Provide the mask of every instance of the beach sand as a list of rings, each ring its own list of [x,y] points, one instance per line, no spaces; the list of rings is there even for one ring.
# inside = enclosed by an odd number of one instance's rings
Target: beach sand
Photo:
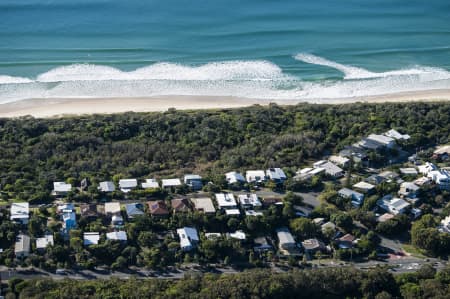
[[[140,98],[61,98],[31,99],[8,103],[4,104],[0,104],[0,117],[19,117],[28,115],[41,118],[52,117],[58,117],[72,115],[95,114],[104,114],[119,113],[131,111],[136,112],[146,112],[165,111],[171,108],[182,110],[209,109],[222,108],[233,108],[249,106],[256,104],[267,105],[270,103],[276,103],[280,105],[291,105],[303,102],[330,104],[342,104],[360,102],[380,103],[385,102],[435,101],[450,101],[450,89],[444,90],[437,90],[397,93],[377,96],[357,97],[351,98],[315,100],[266,100],[230,97],[210,96],[167,96]]]

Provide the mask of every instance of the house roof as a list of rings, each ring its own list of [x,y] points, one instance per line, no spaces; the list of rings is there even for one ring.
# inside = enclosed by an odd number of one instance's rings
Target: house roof
[[[406,134],[402,134],[397,131],[398,130],[392,129],[383,134],[388,137],[390,137],[396,139],[401,139],[406,140],[410,139],[410,135]]]
[[[364,195],[356,191],[347,188],[343,188],[338,191],[338,194],[344,197],[351,198],[356,197],[354,198],[359,198],[364,197]]]
[[[184,181],[186,182],[188,180],[202,180],[202,177],[200,175],[194,174],[188,174],[184,176]]]
[[[122,179],[119,181],[119,185],[120,189],[129,189],[136,188],[137,186],[137,179]]]
[[[434,152],[434,154],[439,155],[450,154],[450,145],[443,145],[445,146],[441,146],[437,148]]]
[[[225,211],[226,215],[240,215],[240,210],[238,209],[226,209]]]
[[[83,244],[86,246],[93,245],[97,245],[100,239],[100,233],[98,232],[86,232],[82,235],[84,236],[84,240]]]
[[[143,183],[142,184],[142,188],[146,189],[153,188],[159,188],[159,184],[156,179],[145,179],[147,180]]]
[[[202,197],[204,198],[191,198],[190,200],[193,204],[196,210],[202,211],[206,213],[215,213],[216,210],[211,199],[206,197]]]
[[[241,240],[245,240],[246,238],[246,234],[241,230],[237,230],[236,232],[232,233],[229,234],[230,238],[238,239]]]
[[[105,182],[100,182],[99,187],[98,189],[103,192],[111,192],[115,191],[115,186],[113,182],[111,181],[103,181]]]
[[[384,222],[388,220],[393,218],[394,216],[395,215],[388,213],[386,213],[378,217],[378,222]]]
[[[19,203],[12,203],[11,205],[10,214],[10,218],[11,220],[18,219],[28,219],[29,217],[29,203],[27,202],[21,202]]]
[[[107,241],[108,240],[112,240],[127,241],[127,235],[125,231],[113,231],[115,232],[110,232],[106,234]]]
[[[411,167],[407,168],[400,168],[400,173],[407,175],[417,175],[418,173],[416,169]]]
[[[198,242],[199,238],[198,233],[196,229],[191,227],[185,227],[183,228],[177,229],[177,233],[179,237],[180,241],[180,244],[181,248],[188,248],[193,246],[192,242]]]
[[[30,244],[31,240],[29,236],[24,234],[19,234],[16,239],[15,246],[15,251],[16,253],[23,252],[29,252],[30,250]]]
[[[84,204],[80,206],[81,215],[84,217],[93,217],[98,215],[97,210],[97,205],[93,204]]]
[[[284,172],[281,168],[270,168],[266,170],[266,174],[269,179],[274,180],[286,180],[287,178],[287,177]]]
[[[176,212],[189,212],[190,210],[187,199],[175,199],[171,200],[171,205],[172,209]]]
[[[48,245],[52,245],[54,244],[54,240],[53,235],[47,235],[41,238],[37,238],[36,241],[36,248],[38,249],[42,249],[46,248]]]
[[[366,138],[382,144],[385,145],[387,145],[395,141],[394,140],[394,139],[390,137],[382,135],[376,134],[371,134]]]
[[[280,244],[295,244],[295,241],[293,237],[288,228],[284,227],[276,230],[277,235]]]
[[[163,179],[162,182],[162,187],[174,187],[181,186],[182,184],[180,179],[179,178],[175,178],[173,179]]]
[[[360,189],[366,191],[367,191],[371,190],[375,188],[375,186],[366,182],[362,181],[360,182],[359,182],[353,185],[354,188]]]
[[[248,193],[246,194],[242,194],[238,195],[238,201],[239,201],[241,205],[250,205],[254,207],[258,207],[262,206],[262,204],[257,195],[253,193]]]
[[[234,207],[238,205],[237,204],[234,195],[230,193],[216,193],[215,195],[217,203],[220,208]]]
[[[148,207],[149,209],[149,213],[153,215],[160,215],[158,216],[168,215],[169,213],[168,209],[164,201],[160,200],[156,200],[158,201],[151,201],[147,202]]]
[[[105,213],[105,214],[109,214],[107,213],[113,214],[120,213],[121,209],[120,204],[119,202],[108,202],[106,203],[105,204],[105,209],[104,207]]]
[[[53,183],[54,187],[54,191],[57,192],[67,192],[71,191],[72,187],[72,185],[71,184],[67,184],[64,182],[55,182]]]
[[[313,238],[315,239],[309,239],[302,241],[302,246],[303,246],[305,250],[312,250],[319,249],[323,248],[323,244],[317,239]]]
[[[340,156],[336,155],[333,155],[329,157],[329,161],[340,165],[344,165],[350,161],[347,157]]]
[[[343,169],[330,162],[325,160],[321,160],[313,164],[314,168],[324,168],[326,173],[334,176],[335,175],[343,172]]]
[[[142,215],[144,214],[142,204],[138,203],[131,203],[125,205],[126,211],[128,216],[131,217],[135,216]]]
[[[263,181],[266,179],[264,170],[250,170],[246,171],[246,178],[247,182],[258,182]]]
[[[234,172],[229,172],[225,174],[227,182],[231,184],[239,182],[245,182],[246,180],[243,176],[243,175],[238,172],[232,171]]]

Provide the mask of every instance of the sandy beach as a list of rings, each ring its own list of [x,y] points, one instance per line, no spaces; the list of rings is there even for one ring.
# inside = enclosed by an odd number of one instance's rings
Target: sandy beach
[[[39,118],[54,117],[59,117],[71,115],[98,114],[106,114],[127,112],[131,111],[136,112],[148,112],[165,111],[171,108],[182,110],[209,109],[232,108],[250,106],[255,104],[266,105],[270,103],[276,103],[280,105],[291,105],[303,102],[329,104],[345,104],[359,102],[368,102],[372,103],[393,102],[428,101],[446,101],[450,100],[450,89],[439,90],[408,92],[373,96],[335,99],[328,99],[306,100],[302,99],[294,100],[265,100],[243,98],[208,96],[167,96],[140,98],[60,98],[30,99],[14,102],[4,104],[0,104],[0,117],[19,117],[28,115]]]

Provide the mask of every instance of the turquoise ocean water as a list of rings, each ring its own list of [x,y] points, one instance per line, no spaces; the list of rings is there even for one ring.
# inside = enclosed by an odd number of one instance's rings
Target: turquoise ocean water
[[[277,99],[322,99],[383,94],[394,92],[450,88],[450,0],[342,0],[291,1],[257,0],[196,1],[178,0],[153,1],[130,0],[0,0],[0,103],[35,97],[90,97],[180,95],[211,95]]]

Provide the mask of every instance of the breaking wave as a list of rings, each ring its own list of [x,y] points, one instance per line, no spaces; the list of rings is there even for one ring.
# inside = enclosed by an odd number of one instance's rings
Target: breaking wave
[[[250,61],[235,61],[208,63],[200,66],[193,66],[171,63],[157,63],[130,71],[125,71],[109,66],[86,64],[76,64],[54,68],[33,78],[15,77],[0,74],[0,104],[29,98],[98,97],[137,97],[171,95],[231,96],[248,98],[280,100],[284,99],[315,100],[339,98],[371,96],[399,92],[450,88],[450,73],[442,68],[419,66],[412,68],[380,72],[374,72],[358,67],[346,65],[307,53],[299,53],[293,57],[301,63],[305,63],[333,68],[343,73],[342,79],[326,79],[318,81],[309,81],[301,79],[301,74],[294,76],[283,71],[281,67],[271,62],[262,60]]]

